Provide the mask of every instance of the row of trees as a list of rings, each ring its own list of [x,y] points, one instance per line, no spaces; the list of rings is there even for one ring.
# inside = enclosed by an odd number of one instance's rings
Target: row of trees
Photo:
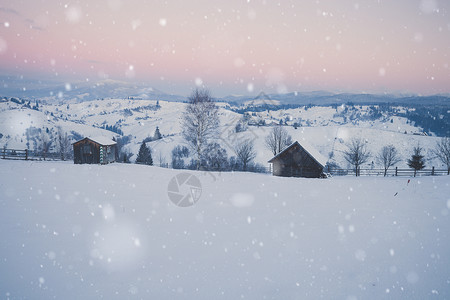
[[[359,176],[359,170],[361,165],[367,162],[372,155],[370,151],[367,148],[366,140],[361,139],[352,139],[346,150],[343,152],[345,160],[354,167],[356,176]],[[386,176],[389,168],[394,166],[402,160],[396,148],[392,145],[388,145],[381,148],[380,152],[375,155],[376,161],[384,167],[384,176]],[[444,164],[447,166],[448,173],[450,170],[450,138],[446,137],[437,142],[436,146],[433,150],[434,155]],[[407,161],[408,166],[414,170],[414,177],[418,171],[425,168],[425,157],[423,154],[423,148],[418,145],[413,148],[413,152],[411,156]]]
[[[265,167],[259,164],[254,163],[254,158],[256,157],[256,153],[253,142],[247,139],[235,144],[236,145],[233,150],[235,155],[229,157],[227,151],[216,142],[209,143],[205,149],[200,161],[200,166],[199,170],[218,171],[242,171],[263,172],[265,171]],[[171,164],[174,169],[197,169],[198,162],[195,157],[191,157],[191,152],[188,147],[177,145],[172,151],[172,159]]]
[[[37,130],[38,136],[35,140],[35,153],[41,157],[45,160],[51,154],[57,153],[61,160],[67,160],[72,158],[72,143],[67,132],[63,131],[63,130],[59,125],[55,133],[48,130]],[[27,142],[27,148],[29,148],[29,142]],[[27,133],[27,139],[29,139],[28,136],[28,130]]]

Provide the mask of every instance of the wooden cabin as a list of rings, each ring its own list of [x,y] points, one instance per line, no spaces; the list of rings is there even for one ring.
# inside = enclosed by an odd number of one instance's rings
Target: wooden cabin
[[[327,161],[319,152],[309,145],[305,143],[302,146],[297,140],[267,162],[272,163],[272,174],[275,176],[296,177],[317,178],[322,177],[324,168]]]
[[[108,138],[101,137],[89,138],[87,137],[74,143],[73,142],[74,158],[74,164],[106,164],[111,163],[116,161],[117,153],[117,148],[116,142]]]

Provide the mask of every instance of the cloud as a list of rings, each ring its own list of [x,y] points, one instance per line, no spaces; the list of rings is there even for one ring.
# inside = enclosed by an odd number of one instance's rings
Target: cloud
[[[25,22],[29,24],[29,28],[36,30],[42,31],[46,31],[46,29],[44,27],[36,25],[36,22],[34,20],[30,19],[25,19]]]
[[[9,14],[13,14],[19,16],[20,16],[20,13],[19,12],[15,10],[10,8],[0,7],[0,12],[8,13]]]

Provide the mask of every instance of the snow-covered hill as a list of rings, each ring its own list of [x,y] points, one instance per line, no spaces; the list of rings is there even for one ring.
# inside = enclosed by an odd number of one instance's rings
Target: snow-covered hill
[[[249,124],[246,131],[236,133],[236,125],[244,119],[243,114],[236,113],[228,103],[218,103],[221,123],[219,141],[226,149],[229,157],[234,155],[233,146],[240,139],[249,138],[255,141],[257,152],[256,162],[265,165],[273,154],[264,146],[264,140],[273,125],[283,123],[294,140],[305,141],[315,147],[323,155],[342,167],[348,166],[341,155],[352,138],[362,138],[367,140],[367,146],[373,155],[365,167],[377,166],[375,156],[384,145],[392,144],[399,150],[402,160],[398,167],[406,167],[406,159],[410,157],[413,147],[419,144],[424,150],[428,166],[443,167],[441,162],[435,159],[432,150],[439,138],[419,135],[423,130],[403,117],[381,113],[374,117],[376,106],[346,106],[308,107],[252,112],[246,112],[245,122]],[[153,136],[157,126],[164,138],[150,143],[155,163],[169,163],[171,159],[171,152],[174,147],[182,144],[180,120],[186,103],[151,100],[113,99],[66,104],[41,104],[38,111],[23,106],[12,101],[0,102],[0,147],[19,148],[34,147],[27,139],[27,129],[32,127],[56,133],[56,126],[60,126],[68,133],[74,132],[73,137],[86,136],[105,136],[111,138],[118,134],[102,129],[108,126],[121,130],[125,136],[131,135],[130,143],[125,146],[125,150],[135,154],[132,160],[136,158],[141,141]],[[395,110],[400,112],[406,108],[396,106]]]
[[[0,290],[4,299],[337,299],[450,299],[450,266],[447,257],[450,252],[450,184],[447,176],[416,178],[343,177],[327,179],[278,178],[263,174],[190,172],[201,181],[201,197],[195,205],[187,208],[176,207],[168,198],[168,182],[181,171],[138,165],[115,164],[105,165],[76,165],[66,162],[0,161],[0,268],[2,275]]]
[[[59,125],[67,133],[75,132],[80,135],[85,136],[103,136],[111,138],[116,135],[112,132],[81,123],[83,122],[71,121],[62,117],[57,117],[47,110],[36,110],[24,107],[12,102],[0,102],[0,146],[15,149],[35,149],[40,138],[40,132],[48,131],[49,135],[56,135],[56,129]]]

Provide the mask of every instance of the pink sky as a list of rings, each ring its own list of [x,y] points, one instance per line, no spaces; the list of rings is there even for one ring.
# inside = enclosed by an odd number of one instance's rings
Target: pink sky
[[[0,0],[0,75],[22,75],[27,79],[46,79],[64,82],[95,81],[106,78],[144,82],[170,93],[187,94],[196,84],[208,86],[215,95],[238,94],[256,94],[262,90],[268,92],[283,92],[319,90],[357,92],[410,92],[422,94],[450,93],[450,1],[427,0],[307,1],[213,1],[209,0],[189,1],[145,1],[135,0],[75,1],[64,3],[52,0],[19,1]]]

